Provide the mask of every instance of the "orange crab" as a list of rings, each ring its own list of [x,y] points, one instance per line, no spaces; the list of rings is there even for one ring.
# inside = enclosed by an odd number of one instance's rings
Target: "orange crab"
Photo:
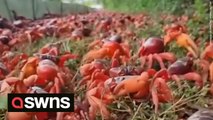
[[[80,72],[83,77],[82,81],[81,79],[81,84],[87,84],[88,88],[88,90],[92,88],[99,83],[104,81],[110,77],[105,73],[107,73],[104,66],[101,62],[97,61],[93,61],[92,63],[84,64],[84,65],[80,67]]]
[[[93,49],[98,46],[99,48],[102,47],[105,42],[110,41],[121,43],[122,43],[122,39],[120,35],[114,35],[109,38],[105,38],[107,37],[107,34],[101,34],[101,37],[99,39],[95,40],[91,43],[88,45],[89,50],[90,49]]]
[[[128,52],[130,48],[127,42],[124,42],[121,36],[117,34],[111,36],[108,38],[104,38],[107,37],[103,35],[102,37],[98,39],[93,41],[93,42],[88,45],[88,49],[91,49],[100,48],[107,42],[116,42],[120,44],[124,49],[125,50]]]
[[[132,96],[134,98],[141,98],[148,97],[148,93],[152,95],[153,102],[155,106],[155,112],[157,112],[158,108],[159,102],[168,102],[172,100],[173,99],[172,94],[169,88],[166,83],[168,79],[168,75],[166,69],[157,72],[154,70],[150,70],[147,72],[142,72],[141,75],[127,76],[123,76],[112,78],[107,79],[106,81],[98,84],[97,86],[90,90],[86,92],[86,97],[90,105],[90,108],[89,112],[91,120],[93,120],[95,115],[97,111],[101,112],[102,117],[108,119],[109,119],[110,112],[107,110],[106,105],[107,105],[113,102],[116,97],[128,95]]]
[[[82,61],[86,63],[91,62],[96,59],[99,59],[108,58],[112,59],[112,64],[116,63],[114,62],[121,58],[122,62],[127,62],[130,56],[129,51],[124,49],[125,48],[120,45],[120,44],[116,42],[110,42],[112,41],[108,42],[107,42],[103,44],[102,48],[101,48],[97,50],[92,50],[90,51],[84,56]]]
[[[197,46],[193,40],[191,38],[186,32],[186,28],[183,26],[179,24],[172,24],[172,25],[168,27],[168,25],[165,29],[166,35],[164,37],[164,43],[165,45],[172,41],[172,40],[176,40],[177,44],[181,47],[183,47],[187,49],[190,53],[192,53],[193,56],[197,58],[199,53],[199,50]]]

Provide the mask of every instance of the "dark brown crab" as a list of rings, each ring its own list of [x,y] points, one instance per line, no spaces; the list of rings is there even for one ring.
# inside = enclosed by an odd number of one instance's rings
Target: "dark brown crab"
[[[193,59],[189,57],[184,57],[180,59],[179,59],[175,62],[169,66],[168,71],[169,74],[172,79],[177,81],[177,82],[180,88],[180,83],[178,82],[182,79],[191,80],[191,81],[195,81],[195,83],[200,89],[203,85],[203,81],[202,78],[200,74],[194,71],[193,71],[192,67],[193,69]]]

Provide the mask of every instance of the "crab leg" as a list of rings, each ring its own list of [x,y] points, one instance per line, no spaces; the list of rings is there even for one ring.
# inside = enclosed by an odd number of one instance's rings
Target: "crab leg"
[[[196,53],[191,47],[187,46],[186,48],[191,54],[192,52],[192,54],[196,59],[198,56]]]
[[[162,59],[159,55],[155,54],[153,55],[154,59],[156,59],[160,65],[161,69],[165,68],[165,66]]]
[[[94,46],[101,46],[103,44],[101,40],[96,40],[94,41],[88,45],[88,49],[92,49],[96,47]]]
[[[155,113],[157,113],[158,112],[159,102],[157,94],[157,90],[153,88],[151,91],[152,99],[155,106]]]
[[[60,87],[61,88],[62,87],[59,79],[58,78],[54,78],[56,79],[53,81],[55,81],[54,85],[56,92],[56,93],[60,93],[61,91]]]
[[[200,57],[202,58],[200,59],[204,59],[213,58],[213,51],[212,53],[213,49],[213,44],[210,43],[210,45],[208,45],[202,53]]]
[[[57,115],[56,120],[62,120],[64,118],[65,112],[57,112]]]
[[[95,88],[94,88],[88,91],[86,94],[89,104],[91,105],[89,109],[90,110],[89,115],[90,113],[89,117],[90,115],[91,120],[95,119],[95,116],[94,115],[98,109],[101,111],[102,118],[103,117],[107,119],[108,118],[110,113],[109,112],[106,107],[106,105],[102,102],[101,101],[101,100],[93,96],[96,94],[96,93],[98,89],[97,87]]]
[[[24,85],[27,85],[25,86],[30,87],[35,84],[38,78],[38,76],[36,75],[32,75],[27,78],[23,80]]]
[[[172,100],[172,94],[164,79],[160,78],[156,78],[152,87],[151,91],[153,102],[155,106],[155,113],[157,113],[160,100],[162,102],[168,102]]]
[[[148,59],[148,64],[147,62],[148,66],[148,69],[151,69],[153,64],[153,56],[151,54],[147,57]]]
[[[113,55],[112,58],[112,62],[111,66],[114,67],[118,67],[119,65],[118,59],[120,54],[120,51],[118,50],[116,50]]]
[[[210,92],[213,96],[213,84],[211,84],[210,88]]]
[[[143,44],[145,43],[145,40],[142,40],[141,45],[139,46],[141,46],[138,51],[137,56],[140,56],[141,54],[144,50]]]
[[[201,71],[203,82],[205,83],[206,82],[208,78],[208,74],[209,72],[207,71],[211,70],[211,66],[213,67],[213,65],[210,65],[210,63],[208,61],[204,60],[199,60],[194,62],[197,63],[199,66],[200,64],[200,66],[202,70],[201,69],[202,73]],[[211,72],[209,73],[211,74]],[[212,75],[210,75],[210,76],[211,76]]]
[[[50,91],[50,90],[54,85],[54,83],[53,82],[49,82],[45,87],[44,90],[46,91]]]
[[[88,83],[86,82],[92,78],[90,77],[92,76],[88,75],[86,76],[82,79],[81,79],[79,84],[82,85]]]
[[[172,62],[172,63],[176,61],[176,58],[174,54],[167,52],[163,52],[165,53],[160,53],[158,54],[160,57],[161,58],[164,60],[166,60]]]
[[[201,77],[198,73],[191,72],[186,74],[185,74],[182,76],[184,80],[185,79],[195,81],[195,83],[197,86],[201,88],[203,85],[203,81]]]
[[[209,67],[210,80],[212,84],[213,82],[213,62],[212,62]]]
[[[146,62],[146,57],[144,56],[140,58],[141,67],[144,68],[144,66]]]
[[[177,83],[179,89],[183,88],[181,87],[180,78],[176,75],[172,75],[172,79],[175,80],[176,84]]]
[[[59,67],[63,67],[65,62],[70,59],[76,59],[78,57],[76,55],[69,53],[66,54],[61,56],[59,63]]]

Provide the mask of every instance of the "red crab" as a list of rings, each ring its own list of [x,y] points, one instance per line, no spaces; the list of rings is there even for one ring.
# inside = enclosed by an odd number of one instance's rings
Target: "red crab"
[[[137,55],[141,58],[141,63],[142,69],[147,62],[147,65],[148,69],[152,68],[153,64],[153,60],[155,60],[159,63],[161,68],[165,68],[165,66],[163,62],[163,60],[166,60],[172,63],[176,60],[176,58],[174,54],[169,52],[164,52],[164,44],[162,39],[160,38],[154,37],[150,37],[152,38],[149,38],[144,42],[142,44]],[[148,62],[145,61],[149,60],[148,61]]]
[[[208,68],[209,70],[209,76],[210,78],[209,79],[211,83],[211,86],[210,91],[212,95],[213,93],[213,62],[209,60],[213,59],[213,44],[211,43],[208,45],[207,46],[204,50],[201,55],[201,59],[208,61],[210,61],[210,64]]]
[[[81,79],[81,84],[83,84],[87,83],[88,89],[90,89],[94,87],[94,85],[96,85],[100,82],[102,82],[109,78],[105,69],[105,67],[101,62],[97,61],[93,61],[92,63],[84,64],[84,65],[80,67],[80,72],[83,77],[82,81]]]
[[[60,54],[59,53],[58,49],[55,47],[44,49],[45,47],[41,50],[41,53],[46,53],[44,54],[38,54],[38,57],[33,57],[29,59],[22,69],[22,72],[19,77],[22,79],[27,78],[27,84],[36,85],[45,86],[48,84],[52,84],[51,82],[55,81],[53,86],[49,92],[55,92],[59,93],[60,91],[60,86],[64,86],[65,82],[66,81],[64,81],[66,77],[64,71],[65,70],[64,66],[64,62],[69,59],[74,59],[73,54],[70,54],[70,53],[60,56],[56,56]]]
[[[99,39],[98,40],[94,40],[93,42],[89,44],[88,48],[91,49],[93,49],[98,46],[99,48],[103,46],[104,43],[109,41],[116,42],[122,44],[122,37],[119,35],[112,35],[112,36],[108,38],[104,38],[103,36]]]
[[[152,95],[153,102],[155,106],[155,112],[157,112],[158,108],[159,102],[168,102],[172,100],[173,99],[172,94],[169,88],[166,83],[168,79],[168,75],[166,71],[166,69],[160,70],[162,71],[157,72],[154,70],[149,70],[147,73],[146,71],[141,73],[141,75],[127,76],[123,76],[112,78],[109,79],[104,82],[100,83],[95,87],[87,92],[86,95],[88,101],[90,105],[90,109],[89,111],[90,119],[92,120],[94,119],[97,112],[98,111],[100,112],[103,118],[109,119],[110,114],[106,107],[106,105],[110,104],[116,97],[128,95],[130,94],[133,98],[143,98],[148,97],[148,93]]]
[[[176,40],[177,44],[181,47],[183,47],[187,49],[190,53],[192,53],[193,56],[197,58],[199,53],[198,48],[194,41],[191,38],[186,32],[186,28],[182,25],[178,24],[172,24],[172,25],[168,27],[167,26],[165,30],[166,34],[164,37],[164,43],[165,45],[172,41],[172,40]]]
[[[101,48],[97,50],[93,50],[89,51],[86,55],[85,54],[82,61],[86,63],[89,62],[91,62],[96,59],[110,58],[113,61],[112,64],[119,59],[123,60],[121,61],[123,62],[127,62],[130,57],[129,52],[128,50],[127,50],[118,43],[117,42],[113,42],[109,41],[111,42],[107,42],[103,44],[102,48]]]

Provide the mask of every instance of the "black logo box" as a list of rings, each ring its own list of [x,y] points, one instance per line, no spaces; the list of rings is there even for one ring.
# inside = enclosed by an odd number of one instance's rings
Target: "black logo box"
[[[47,93],[49,94],[8,94],[8,112],[74,112],[74,94],[72,93],[67,93],[69,94],[65,93],[55,94],[51,94]],[[38,108],[28,109],[24,107],[23,109],[19,109],[15,108],[12,106],[12,102],[13,98],[15,98],[16,97],[20,97],[23,101],[24,104],[24,99],[27,97],[35,97],[39,99],[41,97],[45,98],[50,97],[58,97],[56,98],[68,97],[70,100],[70,107],[68,109],[54,108]],[[54,107],[56,106],[55,104]],[[48,104],[49,106],[49,103]]]

